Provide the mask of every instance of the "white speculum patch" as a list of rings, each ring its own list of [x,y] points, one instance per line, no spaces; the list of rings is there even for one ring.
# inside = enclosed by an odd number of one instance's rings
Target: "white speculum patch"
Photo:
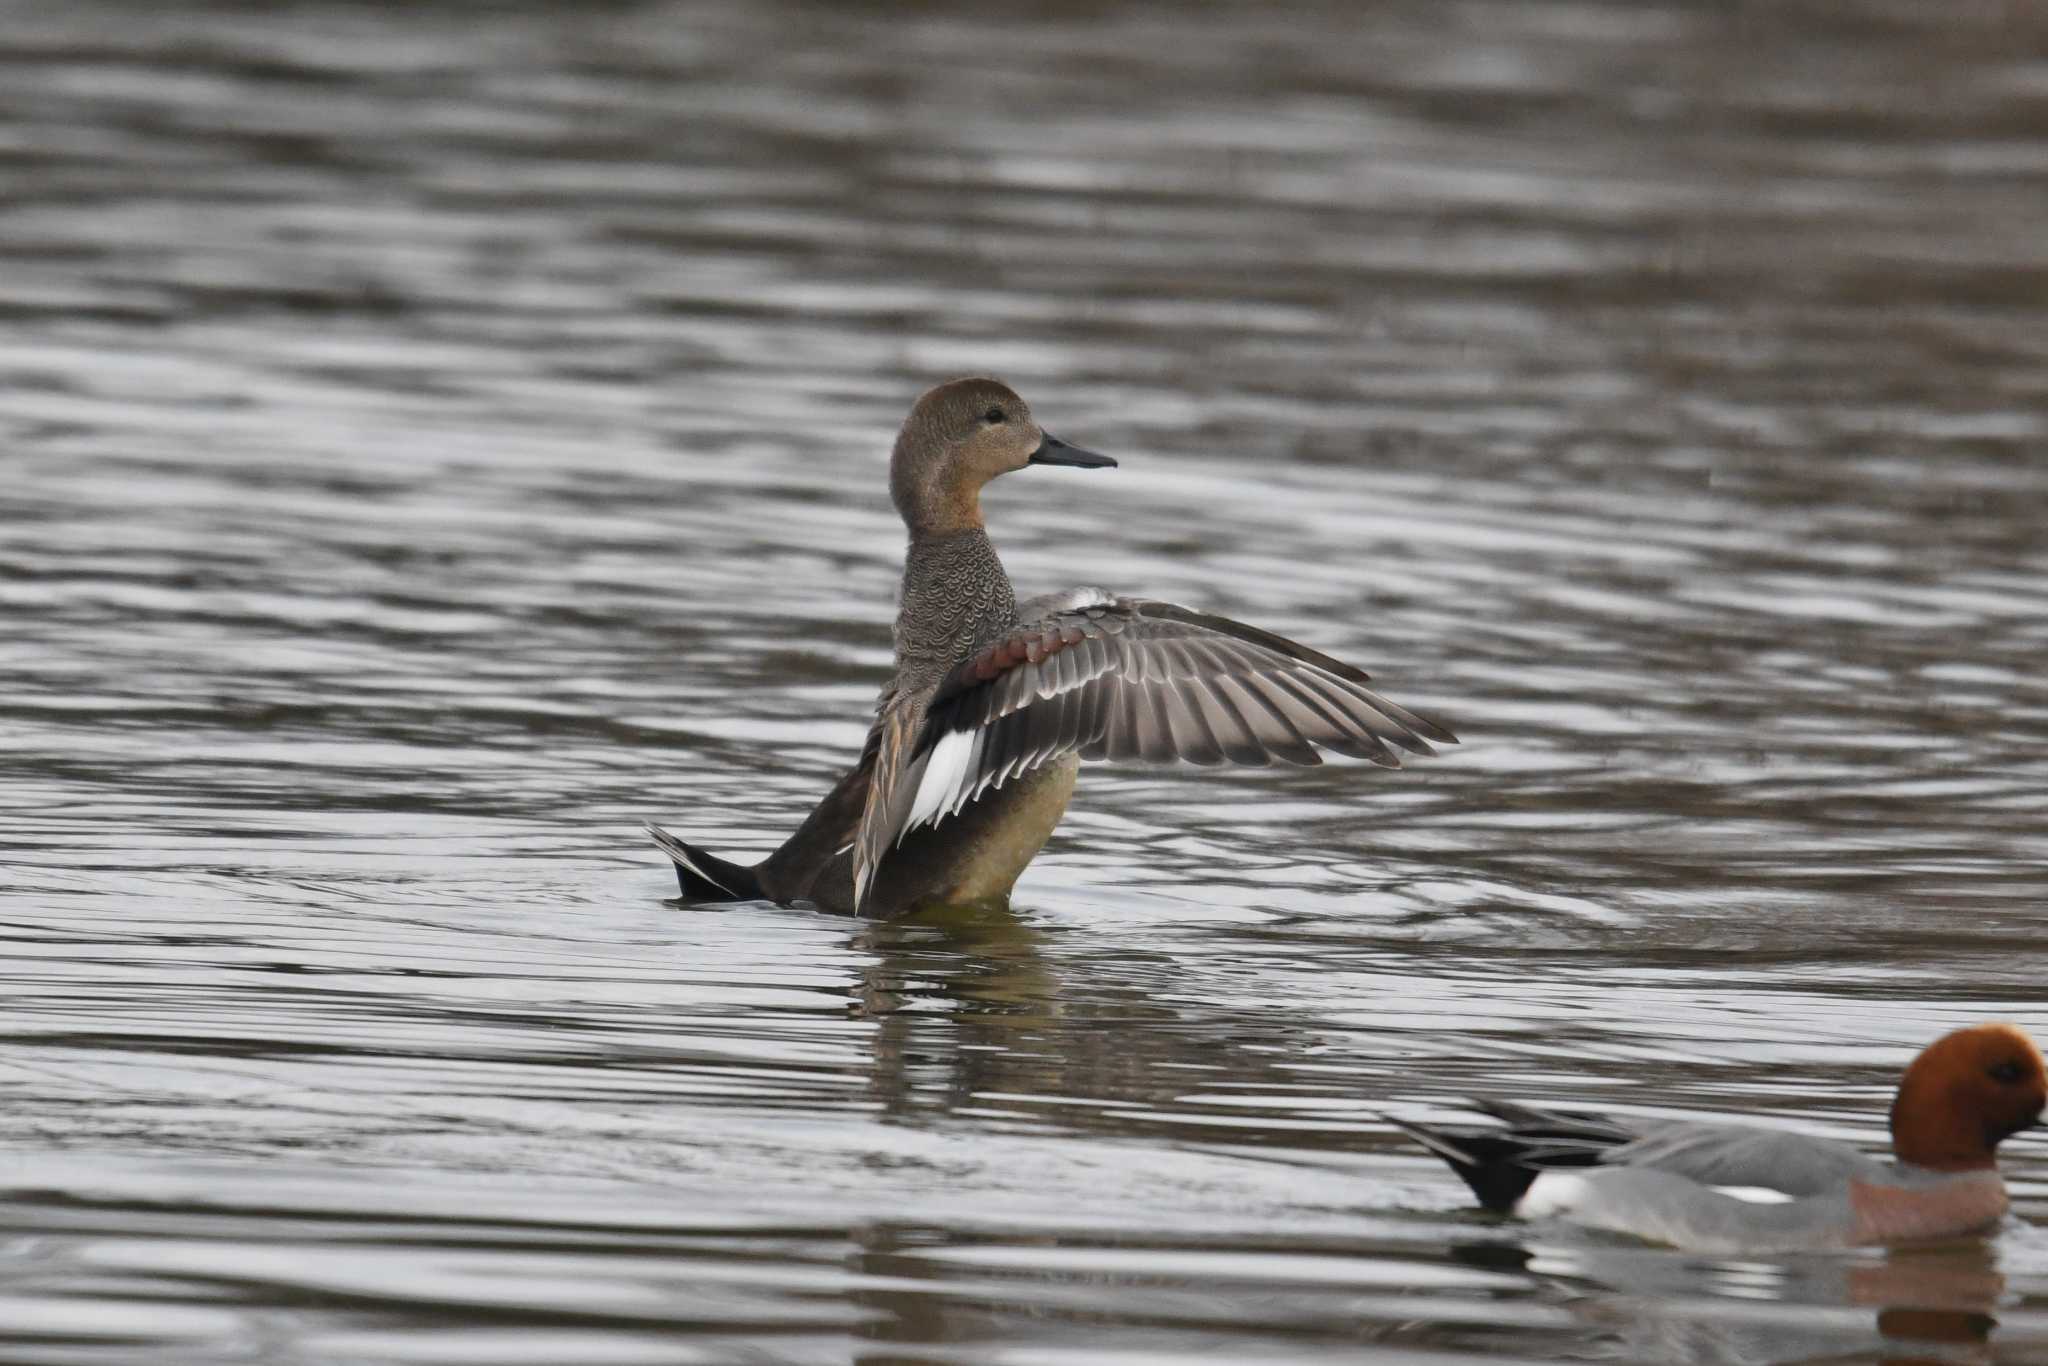
[[[933,748],[928,758],[912,808],[898,837],[929,821],[933,821],[956,804],[958,794],[966,778],[973,755],[976,735],[974,731],[952,731],[942,737]]]

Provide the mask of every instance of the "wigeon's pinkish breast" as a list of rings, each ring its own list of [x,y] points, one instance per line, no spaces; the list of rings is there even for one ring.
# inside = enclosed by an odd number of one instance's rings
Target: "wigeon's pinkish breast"
[[[2048,1099],[2048,1071],[2034,1042],[2015,1025],[1998,1023],[1957,1030],[1926,1047],[1905,1071],[1889,1115],[1895,1160],[1886,1162],[1836,1140],[1751,1126],[1678,1121],[1637,1124],[1500,1102],[1475,1102],[1475,1107],[1502,1121],[1501,1128],[1455,1128],[1391,1121],[1446,1161],[1488,1209],[1528,1218],[1553,1217],[1699,1252],[1722,1253],[1826,1249],[1951,1237],[1983,1230],[2002,1219],[2009,1202],[1995,1159],[2001,1141],[2039,1122]]]

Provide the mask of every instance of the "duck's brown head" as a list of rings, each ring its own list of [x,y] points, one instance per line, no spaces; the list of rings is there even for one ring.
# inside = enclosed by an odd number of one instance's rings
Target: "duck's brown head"
[[[2001,1023],[1976,1026],[1950,1033],[1926,1048],[1906,1070],[1890,1114],[1895,1153],[1901,1161],[1936,1170],[1959,1171],[1994,1167],[1996,1146],[2005,1138],[2038,1122],[2048,1101],[2048,1071],[2034,1042],[2016,1026]]]
[[[983,526],[978,493],[990,479],[1030,464],[1059,464],[1093,468],[1115,466],[1115,460],[1065,444],[1039,427],[1023,400],[1009,386],[990,378],[964,378],[932,388],[917,400],[898,435],[892,455],[890,483],[893,502],[913,536],[938,535]]]

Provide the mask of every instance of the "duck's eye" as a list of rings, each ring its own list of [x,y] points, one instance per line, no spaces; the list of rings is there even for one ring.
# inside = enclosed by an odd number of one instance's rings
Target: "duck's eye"
[[[1988,1068],[1988,1075],[1994,1080],[2002,1084],[2014,1084],[2023,1080],[2027,1070],[2017,1061],[2007,1059]]]
[[[1000,424],[1006,421],[1006,413],[999,407],[991,407],[982,416],[984,421],[991,424]]]

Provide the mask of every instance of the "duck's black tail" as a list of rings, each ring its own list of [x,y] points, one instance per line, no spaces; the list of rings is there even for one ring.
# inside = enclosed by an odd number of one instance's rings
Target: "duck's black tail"
[[[723,902],[763,899],[765,895],[754,870],[714,856],[685,842],[650,822],[645,827],[656,844],[674,863],[683,899],[695,902]]]
[[[1597,1165],[1604,1151],[1635,1136],[1626,1129],[1598,1117],[1565,1115],[1504,1102],[1480,1102],[1475,1106],[1506,1122],[1507,1127],[1496,1129],[1443,1127],[1387,1118],[1388,1122],[1443,1159],[1462,1178],[1484,1207],[1499,1212],[1511,1212],[1542,1170]]]

